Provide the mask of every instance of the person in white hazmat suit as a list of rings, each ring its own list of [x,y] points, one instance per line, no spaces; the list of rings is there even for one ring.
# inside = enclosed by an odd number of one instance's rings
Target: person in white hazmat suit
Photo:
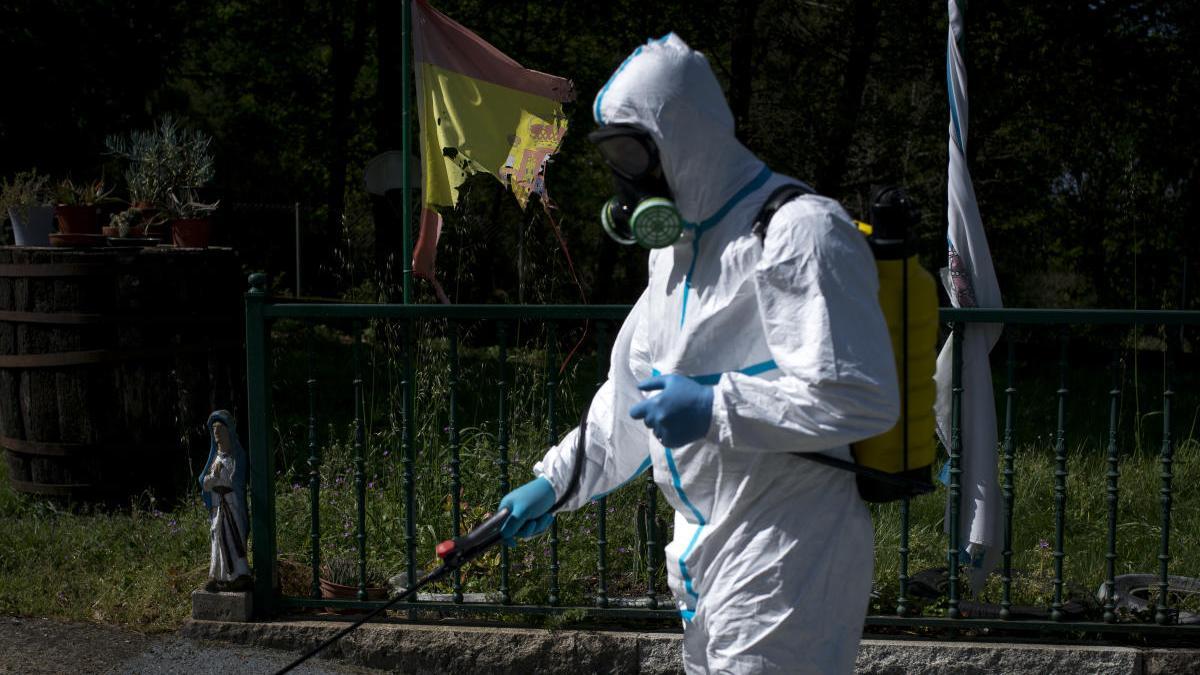
[[[867,508],[858,495],[854,474],[807,461],[790,453],[813,451],[850,461],[849,443],[887,431],[897,421],[899,396],[887,327],[877,300],[878,284],[872,252],[848,215],[832,200],[809,194],[787,203],[776,213],[762,242],[752,231],[752,222],[773,189],[796,180],[774,173],[735,138],[733,118],[707,60],[673,33],[639,47],[617,70],[595,98],[594,116],[601,128],[591,136],[614,171],[621,198],[606,207],[605,226],[615,238],[652,239],[671,229],[647,220],[636,237],[638,210],[677,209],[683,232],[651,244],[649,281],[614,341],[609,376],[590,404],[579,485],[561,509],[576,509],[649,470],[675,511],[673,540],[666,548],[667,579],[685,624],[684,665],[688,673],[847,673],[854,667],[872,579],[874,533]],[[507,541],[540,533],[551,524],[555,499],[569,491],[576,455],[577,427],[533,468],[537,478],[505,496],[500,505],[511,512],[501,531]]]

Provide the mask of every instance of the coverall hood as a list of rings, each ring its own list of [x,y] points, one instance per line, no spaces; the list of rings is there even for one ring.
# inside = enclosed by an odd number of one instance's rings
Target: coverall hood
[[[665,176],[681,214],[690,223],[699,223],[715,214],[763,165],[735,136],[734,119],[705,55],[690,48],[678,35],[670,33],[636,49],[614,73],[597,95],[592,110],[598,124],[634,124],[650,133],[658,147]]]

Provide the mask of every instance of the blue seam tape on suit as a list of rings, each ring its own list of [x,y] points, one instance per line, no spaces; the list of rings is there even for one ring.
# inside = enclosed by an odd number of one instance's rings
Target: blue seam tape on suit
[[[684,223],[686,227],[692,227],[696,232],[692,244],[692,258],[685,279],[684,292],[680,322],[680,327],[684,324],[693,274],[698,256],[700,239],[704,233],[727,215],[730,210],[753,192],[763,186],[773,174],[765,164],[756,176],[736,193],[713,215],[699,224]]]
[[[698,526],[687,546],[678,561],[686,592],[693,597],[696,605],[698,605],[699,597],[686,564],[686,559],[693,549],[706,523],[704,517],[688,498],[682,487],[682,483],[671,448],[664,448],[669,471],[672,477],[672,484],[680,498],[691,511],[697,520]],[[739,369],[737,372],[748,375],[755,375],[772,370],[778,367],[774,360],[768,360]],[[719,381],[721,373],[690,377],[699,384],[714,385]],[[680,610],[683,618],[690,621],[694,615],[694,611]],[[659,376],[663,373],[655,367],[652,371],[652,376]]]

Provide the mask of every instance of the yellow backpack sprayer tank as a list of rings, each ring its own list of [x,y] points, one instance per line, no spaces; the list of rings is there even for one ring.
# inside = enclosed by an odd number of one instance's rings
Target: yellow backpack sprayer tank
[[[887,432],[852,445],[853,463],[814,453],[795,453],[800,457],[855,472],[860,495],[868,502],[887,502],[932,491],[930,476],[935,453],[934,416],[937,321],[937,293],[933,277],[920,265],[909,241],[908,230],[915,221],[915,212],[909,199],[901,188],[889,187],[877,191],[872,199],[870,224],[858,223],[874,254],[880,282],[879,301],[887,322],[900,385],[901,415],[896,425]],[[768,199],[755,221],[754,232],[763,241],[771,218],[783,204],[810,191],[799,185],[787,185],[776,190]]]

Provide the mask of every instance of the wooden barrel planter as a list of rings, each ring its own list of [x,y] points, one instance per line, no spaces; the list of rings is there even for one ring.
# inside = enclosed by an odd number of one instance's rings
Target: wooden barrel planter
[[[20,492],[87,501],[123,499],[148,489],[161,498],[173,495],[199,467],[209,452],[205,419],[213,409],[243,410],[243,280],[232,249],[180,250],[165,247],[141,249],[77,249],[0,247],[0,443],[6,450],[10,482]]]

